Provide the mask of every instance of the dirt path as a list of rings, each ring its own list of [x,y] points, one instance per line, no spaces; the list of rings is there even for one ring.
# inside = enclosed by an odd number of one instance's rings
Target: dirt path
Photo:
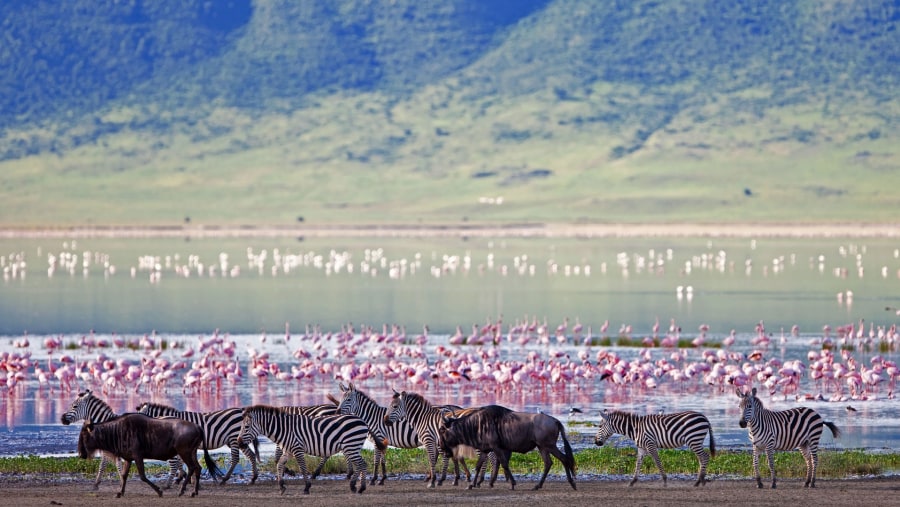
[[[429,491],[421,481],[391,479],[383,486],[371,486],[361,495],[350,493],[347,482],[342,480],[315,480],[308,496],[303,495],[301,481],[287,480],[287,492],[281,496],[274,481],[265,481],[255,485],[239,484],[216,486],[204,480],[198,498],[177,497],[173,491],[166,491],[162,499],[158,499],[148,486],[133,478],[129,481],[124,499],[114,498],[119,486],[112,480],[105,481],[98,492],[91,490],[91,479],[61,480],[49,478],[0,477],[0,490],[14,506],[36,506],[61,505],[70,507],[141,505],[180,505],[196,507],[221,507],[232,505],[296,506],[298,504],[324,506],[466,505],[578,506],[617,505],[668,506],[704,504],[709,505],[759,505],[837,507],[860,505],[900,505],[900,478],[841,480],[821,480],[816,489],[805,489],[799,480],[780,481],[778,490],[757,489],[752,480],[714,480],[704,487],[694,488],[689,480],[670,480],[667,488],[658,481],[639,482],[633,489],[620,481],[579,480],[577,492],[560,479],[547,482],[543,490],[532,492],[533,480],[522,480],[515,491],[510,491],[505,482],[492,489],[485,488],[469,491],[462,487],[444,486]]]

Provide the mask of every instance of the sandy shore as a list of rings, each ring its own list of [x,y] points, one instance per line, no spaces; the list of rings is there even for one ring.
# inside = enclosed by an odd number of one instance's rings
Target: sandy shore
[[[607,224],[520,223],[516,224],[392,224],[268,226],[246,225],[104,226],[84,226],[33,228],[27,227],[0,227],[0,238],[138,238],[193,237],[200,238],[233,237],[487,237],[584,238],[632,237],[721,237],[760,238],[764,237],[811,238],[845,237],[850,238],[889,238],[900,237],[900,224],[837,223],[823,224],[786,223],[782,224],[760,223],[718,224],[701,223]]]
[[[134,505],[181,505],[195,507],[220,507],[226,505],[294,506],[298,504],[321,506],[474,505],[527,505],[594,506],[606,503],[660,507],[687,505],[815,505],[819,507],[843,507],[857,505],[900,505],[900,478],[841,480],[819,480],[816,489],[805,489],[801,480],[779,480],[778,489],[757,489],[754,481],[749,479],[715,480],[703,487],[692,487],[693,480],[670,480],[667,488],[659,481],[642,481],[630,489],[625,481],[577,480],[578,491],[574,491],[560,479],[547,482],[542,490],[532,491],[534,481],[522,479],[513,492],[504,481],[495,487],[472,490],[445,485],[432,490],[426,489],[423,481],[390,479],[382,486],[370,486],[362,495],[351,493],[345,480],[315,480],[309,495],[302,495],[302,483],[292,479],[286,481],[287,492],[281,496],[274,481],[263,481],[255,485],[241,484],[216,485],[204,480],[198,497],[177,497],[175,490],[167,490],[161,499],[145,484],[133,477],[128,484],[123,499],[114,498],[118,488],[117,480],[104,480],[98,492],[91,489],[93,480],[89,478],[61,481],[43,475],[38,478],[0,478],[0,487],[14,505],[33,506],[63,505],[73,507],[88,507]]]

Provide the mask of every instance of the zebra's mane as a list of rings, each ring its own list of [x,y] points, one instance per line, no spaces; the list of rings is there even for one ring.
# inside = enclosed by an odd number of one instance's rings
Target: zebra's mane
[[[428,409],[432,408],[432,404],[428,401],[421,395],[417,393],[409,392],[405,392],[404,396],[405,395],[409,401],[410,400],[423,406]]]
[[[249,412],[258,412],[266,414],[281,413],[287,413],[279,407],[263,404],[259,404],[250,406],[244,408],[243,413],[245,414]]]
[[[352,388],[352,392],[356,395],[369,402],[377,406],[380,406],[377,402],[364,392],[364,391],[358,389],[354,388]]]
[[[107,402],[100,398],[94,395],[92,391],[87,390],[78,394],[78,399],[82,400],[86,403],[93,403],[103,408],[108,410],[115,415],[115,412]]]
[[[147,402],[142,405],[146,405],[148,409],[167,410],[177,412],[181,411],[172,406],[164,404],[151,402]]]

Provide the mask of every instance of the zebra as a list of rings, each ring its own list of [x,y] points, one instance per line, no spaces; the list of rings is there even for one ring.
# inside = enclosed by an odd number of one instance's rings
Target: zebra
[[[601,446],[614,434],[620,434],[634,441],[638,450],[634,474],[629,486],[633,486],[638,481],[639,473],[645,458],[648,454],[653,458],[660,472],[665,487],[667,477],[658,453],[659,448],[669,449],[687,445],[697,456],[700,466],[695,487],[706,483],[706,470],[711,456],[715,458],[715,444],[712,429],[707,417],[698,412],[689,411],[667,414],[640,415],[622,411],[603,410],[599,426],[594,442],[596,446]],[[710,450],[708,454],[703,445],[708,433],[710,441]]]
[[[388,410],[378,404],[362,391],[357,389],[351,382],[347,388],[340,382],[340,388],[343,394],[338,407],[339,413],[346,415],[354,415],[364,420],[370,429],[370,437],[375,441],[376,447],[373,460],[373,472],[370,484],[375,485],[378,478],[379,464],[381,468],[381,477],[377,484],[383,485],[386,478],[386,448],[388,444],[397,448],[417,448],[422,445],[414,428],[405,421],[400,421],[396,424],[386,425],[384,421]]]
[[[805,460],[807,468],[805,487],[815,488],[815,476],[818,463],[818,448],[824,425],[828,427],[836,439],[842,434],[834,423],[826,421],[814,410],[806,407],[798,407],[780,411],[766,410],[757,396],[757,389],[753,388],[749,395],[738,388],[735,392],[740,399],[739,405],[741,412],[740,427],[747,428],[753,451],[753,465],[758,488],[763,488],[759,468],[759,453],[763,452],[767,458],[772,480],[772,489],[776,488],[776,475],[774,463],[774,451],[799,449]]]
[[[276,467],[276,473],[281,494],[286,490],[283,477],[285,464],[292,455],[297,461],[305,482],[304,494],[308,494],[311,484],[305,458],[306,453],[325,458],[341,451],[347,459],[349,469],[357,471],[350,479],[350,490],[357,493],[357,474],[361,483],[358,492],[362,493],[366,488],[366,464],[360,453],[369,432],[368,427],[363,420],[355,416],[341,415],[314,417],[290,413],[279,408],[265,405],[255,405],[244,408],[239,438],[242,447],[246,446],[260,435],[264,435],[285,451],[278,461]]]
[[[94,423],[101,423],[119,417],[107,403],[93,394],[91,390],[85,390],[77,395],[69,410],[61,416],[61,423],[66,426],[81,420],[88,420]],[[114,463],[121,478],[122,470],[122,463],[119,462],[114,455],[103,452],[100,455],[100,463],[93,489],[98,490],[102,475],[109,461]]]
[[[231,453],[230,467],[219,483],[224,485],[230,478],[240,459],[240,450],[244,453],[252,465],[252,475],[250,483],[254,484],[258,477],[258,464],[257,455],[249,448],[239,448],[238,436],[240,431],[242,408],[231,408],[210,412],[196,412],[182,411],[168,405],[146,402],[137,407],[137,412],[154,417],[175,417],[187,420],[196,424],[203,430],[206,441],[206,447],[213,449],[225,446],[229,446]],[[170,460],[170,475],[167,484],[171,484],[174,475],[173,470],[178,470],[176,482],[181,478],[181,466],[179,462],[176,469]]]
[[[338,408],[339,401],[330,394],[326,395],[331,403],[305,406],[281,406],[277,408],[291,414],[300,415],[304,415],[310,417],[317,417],[335,415],[339,415]],[[311,475],[314,480],[322,471],[327,461],[328,457],[322,457],[317,467]],[[284,451],[280,446],[276,444],[275,449],[274,459],[276,463],[280,460]],[[290,476],[296,475],[296,472],[286,467],[284,472]],[[348,479],[350,478],[348,470]]]
[[[420,445],[424,446],[429,459],[430,471],[430,479],[426,478],[429,483],[428,488],[434,488],[436,480],[436,463],[439,454],[443,459],[443,475],[439,484],[445,479],[451,455],[445,451],[439,441],[439,428],[445,415],[456,410],[464,410],[460,407],[448,405],[442,406],[434,406],[418,394],[404,391],[399,393],[394,389],[394,395],[383,419],[385,425],[389,427],[404,420],[415,429]],[[459,458],[453,455],[455,465]],[[458,484],[458,465],[457,468],[457,478],[454,484]],[[470,475],[466,469],[467,480]]]

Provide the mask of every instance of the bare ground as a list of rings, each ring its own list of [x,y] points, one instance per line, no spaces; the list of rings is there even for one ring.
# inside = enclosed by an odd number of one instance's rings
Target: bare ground
[[[222,507],[228,505],[264,505],[269,506],[305,504],[318,506],[471,505],[549,505],[566,506],[615,504],[619,505],[668,506],[704,504],[711,505],[770,505],[787,506],[814,505],[820,507],[863,505],[900,505],[900,478],[885,478],[842,480],[819,480],[817,489],[806,489],[800,480],[780,480],[778,490],[757,489],[753,480],[743,479],[713,480],[704,487],[695,488],[692,481],[670,479],[667,488],[658,480],[642,481],[630,489],[624,481],[579,480],[577,492],[561,479],[549,480],[541,491],[533,491],[534,480],[521,479],[513,492],[504,481],[492,489],[485,487],[474,490],[445,485],[429,491],[421,480],[391,478],[382,486],[369,486],[363,494],[350,493],[346,480],[314,480],[309,496],[302,494],[302,482],[292,478],[286,481],[287,491],[281,496],[275,481],[267,480],[254,484],[230,484],[220,487],[204,479],[198,498],[176,496],[176,490],[166,490],[161,499],[147,486],[134,477],[128,483],[125,496],[117,500],[118,482],[113,480],[105,480],[98,491],[92,491],[92,480],[85,478],[60,480],[51,476],[31,477],[0,476],[0,489],[7,497],[6,501],[18,506],[38,506],[59,505],[77,507],[140,505],[181,505],[196,507]]]

